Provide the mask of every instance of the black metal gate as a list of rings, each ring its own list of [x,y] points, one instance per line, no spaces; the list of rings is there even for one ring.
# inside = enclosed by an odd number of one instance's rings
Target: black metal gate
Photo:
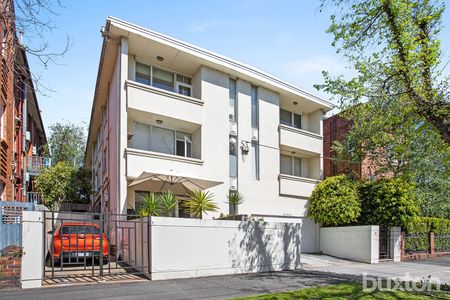
[[[380,225],[379,238],[379,258],[381,259],[385,259],[390,258],[390,232],[389,227],[381,226]]]
[[[80,283],[108,280],[122,280],[143,278],[148,273],[150,258],[150,249],[149,245],[150,225],[149,219],[131,215],[91,213],[44,212],[44,250],[43,265],[44,284],[67,283],[75,282]]]

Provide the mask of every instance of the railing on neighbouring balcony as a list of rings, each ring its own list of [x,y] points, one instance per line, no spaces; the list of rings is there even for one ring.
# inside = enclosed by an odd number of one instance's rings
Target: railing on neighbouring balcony
[[[27,198],[28,202],[30,202],[38,204],[42,204],[42,200],[40,194],[37,192],[28,192],[27,194]]]
[[[28,170],[30,173],[30,175],[35,175],[39,173],[42,168],[50,167],[52,165],[52,161],[51,158],[48,158],[36,156],[33,156],[28,158]]]

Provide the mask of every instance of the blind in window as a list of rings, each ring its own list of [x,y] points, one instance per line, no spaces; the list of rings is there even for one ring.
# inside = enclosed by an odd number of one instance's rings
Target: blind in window
[[[156,127],[152,126],[151,145],[151,149],[152,151],[164,153],[169,154],[174,154],[175,148],[175,132],[172,130]]]
[[[150,150],[150,127],[151,126],[137,123],[135,124],[134,143],[134,147],[138,149],[145,150]]]

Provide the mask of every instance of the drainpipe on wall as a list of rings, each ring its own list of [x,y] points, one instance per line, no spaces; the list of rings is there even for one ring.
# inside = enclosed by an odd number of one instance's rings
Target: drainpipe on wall
[[[22,189],[22,194],[25,200],[27,201],[26,197],[27,183],[28,180],[27,175],[27,141],[26,136],[28,125],[27,126],[28,116],[27,110],[28,90],[28,86],[25,82],[25,84],[23,84],[23,92],[22,115],[22,152],[21,154],[23,158],[23,172],[22,176],[23,180]],[[31,140],[31,131],[30,133],[30,142]]]

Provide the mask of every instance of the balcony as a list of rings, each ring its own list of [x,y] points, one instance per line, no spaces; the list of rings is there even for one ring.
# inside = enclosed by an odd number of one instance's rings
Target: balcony
[[[309,198],[316,185],[321,181],[309,178],[292,176],[289,175],[279,174],[280,195],[297,197],[304,198]]]
[[[323,152],[323,140],[322,136],[302,129],[299,129],[281,124],[279,127],[280,129],[280,145],[287,146],[291,148],[300,149],[311,153],[320,154]]]
[[[43,204],[42,199],[39,193],[37,192],[28,192],[27,194],[27,198],[28,202],[32,202],[38,204]]]
[[[183,173],[194,174],[202,174],[203,161],[199,159],[179,156],[175,155],[156,152],[131,148],[127,148],[125,152],[127,164],[126,165],[126,173],[127,177],[133,178],[137,177],[146,171],[152,170],[152,172],[166,172],[172,169]]]
[[[32,157],[28,157],[28,165],[27,169],[30,175],[34,176],[38,174],[42,168],[46,168],[51,166],[52,162],[51,158],[40,157],[36,156],[30,156]]]
[[[143,84],[128,80],[126,81],[127,99],[127,107],[139,111],[150,112],[154,114],[171,117],[176,119],[183,120],[193,123],[202,124],[203,110],[203,101],[199,99],[179,94]]]

